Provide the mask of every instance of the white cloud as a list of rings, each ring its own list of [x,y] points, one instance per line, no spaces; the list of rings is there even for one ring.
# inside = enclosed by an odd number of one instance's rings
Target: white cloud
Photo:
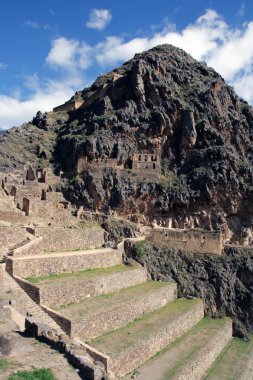
[[[222,75],[230,84],[234,86],[239,95],[243,97],[252,104],[253,102],[253,87],[240,85],[248,79],[251,84],[253,80],[253,21],[242,25],[240,28],[234,28],[228,25],[220,15],[215,10],[208,10],[201,17],[181,31],[176,30],[172,31],[165,28],[160,33],[155,33],[150,37],[135,38],[127,41],[120,37],[114,36],[108,37],[94,47],[94,60],[102,66],[116,65],[131,58],[135,54],[146,50],[161,44],[171,44],[184,50],[198,60],[205,61]]]
[[[17,126],[32,119],[38,110],[43,112],[52,110],[52,108],[67,101],[74,93],[76,91],[84,86],[84,81],[77,76],[69,77],[63,80],[54,81],[52,80],[48,80],[42,86],[39,79],[35,73],[30,77],[25,78],[25,83],[32,92],[28,98],[24,100],[20,95],[20,91],[19,91],[11,96],[0,95],[0,128],[5,129],[16,125]]]
[[[102,30],[106,28],[110,22],[112,18],[112,16],[109,10],[105,9],[93,9],[90,13],[88,22],[86,24],[87,27],[90,28],[100,30]]]
[[[46,63],[52,66],[57,67],[68,69],[71,69],[75,64],[75,56],[77,48],[78,48],[79,42],[75,40],[69,40],[63,37],[59,37],[53,41],[53,45],[46,59]]]
[[[35,21],[27,20],[24,24],[24,25],[29,27],[33,29],[37,29],[39,28],[39,24]]]
[[[8,65],[0,62],[0,70],[6,69],[8,66]]]
[[[52,47],[46,59],[46,63],[51,66],[55,68],[66,69],[70,71],[74,71],[78,69],[85,69],[89,67],[91,63],[90,59],[91,51],[92,53],[92,48],[84,42],[80,42],[73,39],[69,40],[63,37],[59,37],[53,41]]]

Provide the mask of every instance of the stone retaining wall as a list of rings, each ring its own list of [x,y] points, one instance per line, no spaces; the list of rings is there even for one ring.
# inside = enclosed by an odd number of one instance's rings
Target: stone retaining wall
[[[29,255],[33,255],[40,254],[44,252],[43,245],[43,237],[39,237],[28,241],[28,242],[20,247],[17,248],[12,251],[12,255],[16,257]]]
[[[66,228],[52,228],[54,227],[49,228],[45,227],[46,228],[37,228],[35,231],[36,238],[32,240],[25,245],[13,251],[13,256],[17,257],[18,256],[37,255],[42,254],[45,252],[73,251],[78,250],[94,249],[100,247],[104,244],[104,230],[100,228],[82,228],[78,229]]]
[[[40,297],[41,303],[47,306],[55,308],[66,304],[79,302],[85,299],[117,291],[147,281],[147,273],[145,269],[141,268],[137,268],[127,271],[117,272],[105,275],[100,274],[99,277],[72,280],[65,283],[60,281],[45,285],[40,288]]]
[[[14,211],[0,210],[0,221],[3,221],[8,222],[13,225],[24,225],[27,223],[27,219],[24,214],[24,213],[17,209],[17,210]]]
[[[71,273],[78,272],[90,269],[104,268],[122,264],[122,254],[116,250],[104,249],[105,250],[89,251],[85,252],[81,251],[61,253],[56,254],[52,253],[39,255],[19,257],[9,257],[7,261],[9,272],[16,276],[25,277],[23,278],[32,277],[49,276],[54,274]]]
[[[112,331],[126,325],[135,319],[164,306],[168,303],[176,299],[177,293],[177,288],[176,284],[171,284],[171,286],[165,287],[152,292],[152,293],[143,294],[142,298],[137,298],[133,296],[130,302],[123,303],[116,305],[108,310],[103,310],[99,309],[99,311],[82,317],[74,317],[72,323],[72,336],[76,335],[81,337],[86,341],[88,341],[104,334],[109,331]],[[91,326],[91,319],[92,321],[92,329]]]
[[[14,278],[15,280],[22,289],[29,295],[32,300],[38,304],[40,304],[40,291],[39,287],[34,284],[32,284],[29,282],[18,276],[15,276]]]
[[[204,317],[204,311],[203,304],[200,300],[193,308],[181,315],[175,320],[166,324],[159,330],[150,334],[144,339],[126,348],[113,358],[111,365],[112,372],[121,377],[137,368],[149,358],[162,349],[170,344],[185,333],[189,331],[192,327]]]
[[[225,326],[221,329],[217,331],[217,334],[211,338],[208,344],[195,356],[193,360],[189,360],[179,373],[175,376],[173,376],[171,380],[202,380],[205,374],[211,367],[214,362],[232,338],[232,321],[227,319]]]
[[[190,252],[197,253],[210,253],[220,255],[222,254],[223,246],[222,236],[221,232],[204,231],[196,230],[169,229],[167,228],[157,228],[152,230],[148,238],[152,243],[164,247],[171,247],[177,249],[183,249]]]
[[[94,249],[100,247],[104,244],[104,231],[101,227],[87,228],[58,228],[47,227],[43,228],[37,228],[35,233],[37,237],[43,236],[44,240],[44,251],[63,251],[79,249],[81,250],[88,249]]]
[[[22,227],[15,226],[11,226],[9,227],[0,227],[0,240],[1,244],[0,247],[0,259],[12,248],[19,243],[20,243],[28,239],[26,228]]]
[[[55,321],[68,336],[71,336],[71,320],[62,315],[58,312],[55,311],[44,305],[40,305],[43,310],[44,311]]]

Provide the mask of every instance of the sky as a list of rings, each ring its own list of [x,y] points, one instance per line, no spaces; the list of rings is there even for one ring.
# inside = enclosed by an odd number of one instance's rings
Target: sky
[[[19,125],[32,119],[38,110],[45,112],[66,101],[77,91],[89,86],[97,77],[120,65],[138,53],[160,44],[169,43],[181,48],[198,60],[204,61],[220,73],[242,98],[253,104],[253,1],[221,0],[148,0],[129,0],[125,1],[115,0],[45,0],[41,1],[27,0],[2,1],[0,13],[0,128],[4,129]]]

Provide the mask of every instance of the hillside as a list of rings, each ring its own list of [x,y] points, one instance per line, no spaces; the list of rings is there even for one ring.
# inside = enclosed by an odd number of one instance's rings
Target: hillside
[[[111,72],[98,78],[93,85],[77,94],[83,99],[83,106],[67,114],[51,114],[51,127],[44,130],[36,120],[31,124],[24,125],[20,130],[11,131],[0,138],[1,166],[11,165],[10,161],[21,165],[20,153],[26,151],[25,160],[40,162],[42,156],[53,163],[57,171],[62,170],[69,181],[64,192],[73,203],[107,213],[111,209],[133,221],[149,224],[165,224],[169,222],[172,227],[190,227],[210,229],[222,229],[228,242],[246,244],[252,240],[252,218],[253,208],[251,200],[253,194],[252,173],[253,143],[253,109],[234,92],[214,70],[197,61],[181,50],[169,45],[162,45],[140,54]],[[161,177],[159,170],[133,170],[133,154],[155,155],[161,168]],[[14,136],[18,136],[19,146],[23,148],[15,153],[16,140]],[[36,142],[30,146],[29,138]],[[43,155],[45,145],[48,151]],[[107,165],[109,158],[113,165]]]

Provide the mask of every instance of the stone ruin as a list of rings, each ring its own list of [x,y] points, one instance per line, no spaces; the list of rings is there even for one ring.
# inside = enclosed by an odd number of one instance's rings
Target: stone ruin
[[[160,156],[157,154],[152,154],[144,153],[146,154],[140,153],[134,153],[132,157],[132,169],[135,170],[155,171],[159,172],[161,171],[161,167]]]
[[[83,100],[81,99],[76,99],[68,101],[67,102],[54,108],[53,107],[53,112],[68,112],[76,110],[82,106],[83,104]]]
[[[161,164],[160,155],[156,153],[152,154],[148,153],[141,153],[137,152],[131,156],[123,163],[119,163],[117,159],[105,157],[95,158],[91,160],[86,156],[82,156],[78,158],[76,169],[77,173],[80,174],[89,168],[99,168],[104,169],[102,168],[121,169],[130,169],[136,171],[147,173],[156,173],[160,174],[161,170]]]
[[[52,188],[55,184],[59,183],[59,178],[55,176],[49,168],[47,169],[41,168],[35,170],[32,165],[28,165],[25,170],[25,173],[7,173],[2,181],[2,189],[6,195],[12,198],[17,208],[23,212],[24,216],[43,221],[45,220],[50,221],[68,223],[68,221],[72,220],[71,210],[68,203],[63,196],[61,192],[53,191]]]

